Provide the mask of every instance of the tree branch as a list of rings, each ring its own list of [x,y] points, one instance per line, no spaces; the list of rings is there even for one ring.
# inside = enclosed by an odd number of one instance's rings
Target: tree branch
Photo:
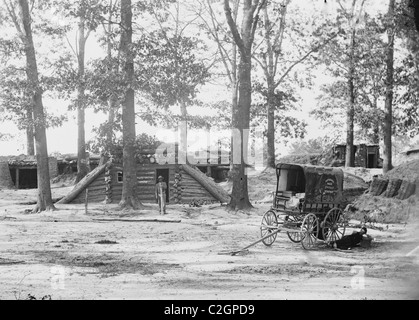
[[[275,84],[275,88],[278,86],[291,71],[294,67],[309,57],[312,53],[317,51],[322,47],[324,46],[336,37],[337,37],[337,33],[335,34],[324,42],[324,43],[313,48],[309,51],[303,56],[292,64],[286,71],[282,76]]]
[[[267,6],[267,0],[262,0],[259,4],[259,0],[258,0],[255,5],[253,5],[252,13],[253,19],[253,24],[251,34],[250,43],[253,43],[259,20],[260,14],[260,12],[265,5]],[[256,10],[256,16],[254,13]]]
[[[224,0],[224,9],[227,20],[227,22],[233,35],[233,38],[239,49],[241,53],[245,56],[246,54],[246,50],[244,42],[240,35],[236,24],[232,16],[232,12],[230,7],[229,0]]]
[[[14,9],[14,7],[12,3],[8,2],[5,0],[3,0],[3,1],[10,16],[15,26],[18,33],[19,33],[19,37],[23,40],[25,39],[25,35],[20,25]]]

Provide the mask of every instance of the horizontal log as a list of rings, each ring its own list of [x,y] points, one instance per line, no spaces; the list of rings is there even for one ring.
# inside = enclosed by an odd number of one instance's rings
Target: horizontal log
[[[182,196],[190,196],[201,197],[205,196],[212,197],[212,195],[207,192],[208,193],[204,193],[188,192],[182,192]]]
[[[106,186],[104,185],[100,185],[102,186],[92,186],[94,187],[89,186],[89,187],[85,189],[89,191],[89,193],[92,192],[94,193],[99,191],[100,192],[105,192],[106,190]]]
[[[205,195],[209,195],[209,196],[212,194],[205,190],[196,190],[184,189],[186,190],[182,190],[182,194],[188,194]]]
[[[96,203],[104,201],[106,197],[104,196],[100,197],[94,197],[90,198],[89,196],[88,202],[91,202]],[[81,202],[84,203],[84,201]]]
[[[103,186],[106,185],[105,181],[99,181],[95,180],[95,181],[90,184],[89,184],[88,188],[97,187]]]

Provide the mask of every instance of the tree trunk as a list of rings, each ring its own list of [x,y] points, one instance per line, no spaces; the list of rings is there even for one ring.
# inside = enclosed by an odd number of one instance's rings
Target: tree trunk
[[[122,198],[120,204],[120,208],[137,209],[143,207],[142,203],[139,201],[137,193],[137,174],[135,156],[135,141],[136,137],[135,122],[135,93],[133,88],[134,78],[134,61],[131,47],[132,43],[132,9],[131,0],[121,0],[121,32],[120,51],[123,64],[123,72],[127,88],[126,88],[124,100],[122,104],[123,138],[123,183]]]
[[[114,142],[114,136],[113,129],[118,106],[117,99],[113,93],[108,100],[108,106],[109,110],[108,115],[108,125],[106,129],[106,136],[107,146],[110,147]],[[109,20],[107,32],[107,55],[108,61],[111,66],[108,71],[112,71],[113,67],[118,73],[119,69],[119,65],[113,66],[111,62],[112,60],[112,23],[111,23],[113,16],[113,2],[114,1],[110,0],[109,7]]]
[[[233,123],[233,119],[235,118],[238,111],[239,86],[239,82],[237,78],[237,47],[234,43],[233,47],[233,51],[232,72],[232,84],[231,82],[232,88],[232,97],[231,116],[232,114],[231,123],[231,132],[232,132],[230,144],[231,146],[230,150],[231,154],[230,159],[230,173],[234,172],[233,171],[233,157],[235,151],[234,149],[234,145],[233,130],[235,129]]]
[[[36,146],[37,171],[38,187],[37,204],[33,211],[38,212],[55,209],[52,200],[50,182],[46,132],[45,125],[45,118],[42,97],[42,90],[39,84],[38,72],[35,52],[32,35],[31,20],[28,2],[27,0],[19,0],[19,5],[21,10],[24,33],[24,40],[26,60],[26,71],[29,82],[34,89],[32,97],[33,101],[33,106],[34,126]]]
[[[388,34],[387,59],[386,62],[387,66],[386,83],[385,116],[383,126],[384,145],[383,154],[383,173],[387,173],[389,171],[393,169],[392,159],[392,155],[393,115],[393,98],[394,94],[393,90],[394,84],[394,20],[395,0],[390,0],[388,14],[389,19],[392,21],[387,30]]]
[[[26,129],[27,149],[27,155],[32,156],[36,155],[35,154],[34,134],[33,123],[33,114],[31,109],[28,109],[27,112],[27,124],[28,122]]]
[[[85,30],[85,17],[82,15],[80,18],[78,29],[78,37],[79,35],[78,44],[79,50],[77,58],[78,58],[78,88],[77,107],[78,129],[78,149],[77,172],[76,183],[83,179],[89,171],[88,167],[86,150],[85,133],[85,79],[84,81],[85,73],[85,47],[86,43]]]
[[[233,186],[229,208],[235,210],[243,210],[252,208],[248,194],[248,181],[246,171],[246,164],[247,160],[244,156],[247,152],[247,144],[244,143],[244,129],[249,129],[250,125],[251,86],[251,58],[241,57],[239,69],[239,77],[240,81],[239,90],[239,96],[237,112],[233,116],[233,122],[234,128],[239,129],[241,138],[240,149],[240,163],[233,163],[233,168],[231,175],[233,182]]]
[[[375,97],[374,99],[374,103],[373,107],[374,113],[376,116],[376,118],[373,125],[373,136],[372,140],[373,144],[379,145],[380,141],[380,123],[378,113],[379,112],[378,105],[378,98]]]
[[[245,0],[243,6],[243,18],[241,26],[241,31],[239,32],[237,25],[232,16],[229,0],[224,0],[224,9],[228,24],[233,35],[234,40],[240,52],[239,75],[238,73],[239,85],[239,95],[237,112],[233,112],[232,121],[233,128],[238,129],[241,135],[240,152],[240,163],[233,163],[233,168],[231,172],[231,176],[233,181],[233,188],[229,208],[232,210],[244,210],[252,208],[249,198],[248,191],[248,182],[246,169],[248,145],[243,138],[246,129],[248,130],[250,126],[250,110],[252,99],[251,72],[252,66],[252,48],[254,39],[254,35],[259,17],[258,15],[260,11],[255,15],[256,10],[260,10],[265,3],[265,0],[260,1]],[[239,146],[233,146],[234,149]]]
[[[106,140],[107,142],[106,144],[109,148],[114,142],[114,135],[113,128],[115,121],[115,116],[117,108],[117,103],[113,95],[109,98],[108,103],[108,109],[109,107],[108,114],[108,124],[106,130]]]
[[[346,152],[345,167],[355,167],[354,138],[354,128],[355,106],[355,88],[354,83],[355,79],[355,37],[356,33],[354,28],[352,31],[350,47],[350,60],[348,82],[348,86],[349,102],[347,110],[347,125]]]
[[[181,115],[183,123],[181,127],[180,128],[180,133],[179,150],[180,154],[178,159],[184,159],[186,164],[190,164],[188,157],[188,113],[186,103],[183,101],[180,102],[180,107]]]
[[[272,90],[273,84],[268,82],[267,110],[267,120],[268,124],[267,131],[267,167],[275,168],[276,164],[275,149],[275,113],[274,90]]]

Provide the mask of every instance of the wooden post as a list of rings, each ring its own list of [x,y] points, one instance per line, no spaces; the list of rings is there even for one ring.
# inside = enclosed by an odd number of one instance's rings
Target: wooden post
[[[88,212],[88,188],[86,188],[85,191],[85,214],[89,213]]]

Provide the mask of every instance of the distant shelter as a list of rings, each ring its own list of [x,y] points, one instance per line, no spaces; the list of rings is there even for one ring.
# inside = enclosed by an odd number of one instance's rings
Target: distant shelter
[[[362,144],[358,145],[354,145],[355,167],[360,167],[373,169],[374,168],[380,168],[381,166],[380,151],[380,147],[377,145],[371,145]],[[334,161],[333,166],[345,166],[346,160],[346,145],[337,145],[333,148],[334,156]]]
[[[6,156],[0,157],[0,160],[7,162],[9,167],[11,177],[14,185],[16,189],[37,189],[37,161],[35,156],[19,155],[21,156]],[[48,157],[49,167],[49,172],[50,178],[55,178],[58,174],[58,165],[57,158],[53,157]]]

